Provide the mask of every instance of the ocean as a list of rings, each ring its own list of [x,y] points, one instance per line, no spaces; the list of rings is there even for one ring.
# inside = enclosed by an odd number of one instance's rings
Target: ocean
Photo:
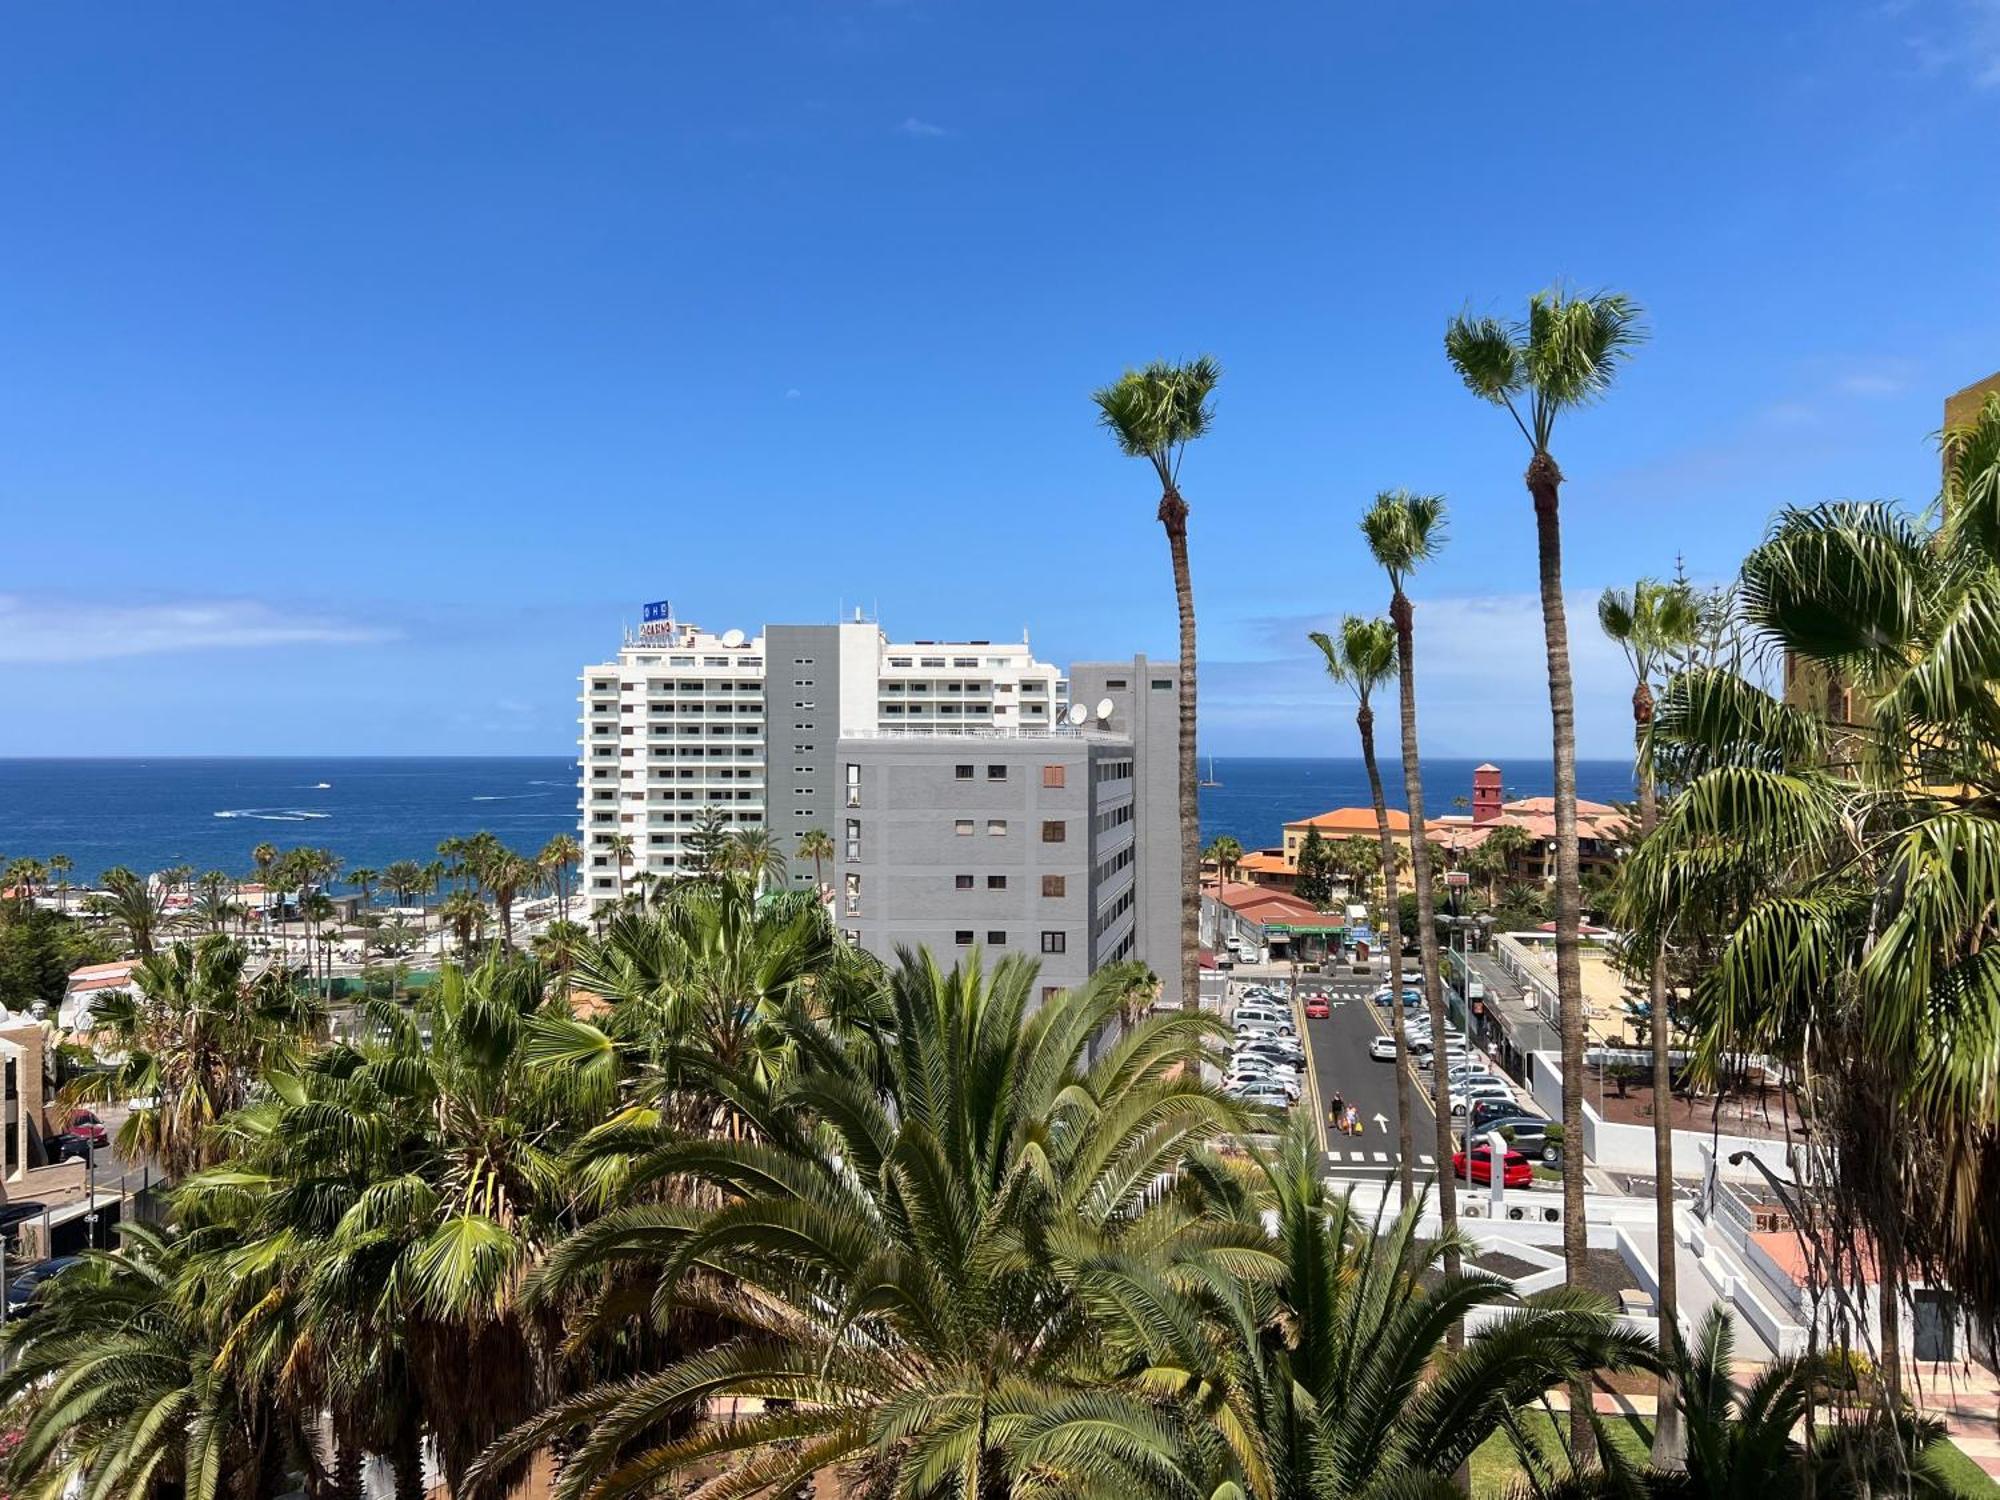
[[[181,864],[243,876],[253,869],[251,851],[261,842],[329,847],[349,866],[379,869],[395,859],[429,860],[441,840],[487,830],[521,853],[532,854],[557,832],[576,832],[577,763],[567,756],[521,758],[77,759],[0,760],[0,859],[65,853],[74,861],[73,881],[91,883],[106,867],[122,864],[144,873]],[[1228,833],[1248,849],[1276,846],[1283,822],[1339,806],[1368,804],[1368,789],[1360,760],[1216,758],[1213,771],[1221,785],[1200,792],[1204,841]],[[1424,769],[1427,812],[1450,813],[1454,796],[1469,796],[1474,760],[1427,762]],[[1579,762],[1579,795],[1601,802],[1632,797],[1630,765],[1622,761]],[[1505,770],[1508,797],[1548,794],[1549,767],[1524,763]],[[1403,806],[1401,771],[1393,759],[1383,765],[1390,805]]]

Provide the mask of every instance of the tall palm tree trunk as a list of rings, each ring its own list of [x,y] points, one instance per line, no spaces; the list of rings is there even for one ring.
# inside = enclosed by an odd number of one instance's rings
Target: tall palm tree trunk
[[[1656,1262],[1658,1301],[1658,1336],[1661,1349],[1672,1349],[1677,1331],[1677,1251],[1673,1167],[1671,1062],[1665,952],[1655,951],[1650,967],[1649,990],[1655,1172]],[[1666,1363],[1658,1378],[1652,1462],[1660,1468],[1680,1468],[1685,1451],[1672,1363]],[[1657,790],[1649,757],[1644,753],[1643,740],[1654,713],[1651,689],[1642,676],[1633,693],[1635,736],[1641,743],[1637,762],[1640,833],[1642,839],[1651,834],[1657,822]]]
[[[1578,852],[1573,684],[1562,590],[1559,491],[1562,475],[1551,455],[1537,451],[1524,474],[1535,512],[1540,590],[1552,725],[1556,854],[1555,944],[1563,1084],[1563,1246],[1567,1280],[1573,1287],[1586,1284],[1586,1240],[1582,1076],[1585,1032],[1579,955],[1580,881]],[[1578,1463],[1595,1456],[1595,1441],[1590,1419],[1590,1382],[1581,1376],[1571,1382],[1570,1444]]]
[[[1399,587],[1391,600],[1391,621],[1397,636],[1402,755],[1408,815],[1413,883],[1417,900],[1421,975],[1432,1039],[1431,1093],[1434,1117],[1440,1213],[1444,1235],[1451,1236],[1457,1227],[1456,1180],[1450,1165],[1453,1153],[1448,1078],[1444,1058],[1446,1018],[1442,994],[1428,843],[1425,836],[1414,677],[1414,636],[1411,605]],[[1455,1277],[1461,1270],[1458,1250],[1448,1247],[1444,1259],[1446,1275]],[[1449,1340],[1454,1348],[1463,1342],[1463,1326],[1455,1323]],[[1393,912],[1395,946],[1401,947],[1400,925]]]
[[[1414,1200],[1414,1154],[1411,1115],[1409,1057],[1401,1000],[1401,944],[1399,935],[1389,943],[1387,980],[1395,1048],[1395,1082],[1398,1136],[1400,1190],[1405,1204]],[[1357,724],[1377,827],[1383,868],[1387,871],[1389,924],[1395,922],[1394,847],[1374,744],[1374,712],[1364,704],[1357,714]]]
[[[1178,777],[1181,856],[1180,887],[1181,904],[1180,955],[1183,1009],[1196,1010],[1200,1003],[1199,976],[1200,860],[1197,750],[1196,621],[1187,542],[1187,505],[1171,485],[1163,493],[1157,514],[1169,541],[1179,625]]]

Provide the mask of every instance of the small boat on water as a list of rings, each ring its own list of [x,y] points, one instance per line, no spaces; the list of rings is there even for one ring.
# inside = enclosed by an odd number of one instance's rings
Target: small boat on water
[[[1219,787],[1223,785],[1215,776],[1214,756],[1211,756],[1209,762],[1208,775],[1198,783],[1202,787]]]

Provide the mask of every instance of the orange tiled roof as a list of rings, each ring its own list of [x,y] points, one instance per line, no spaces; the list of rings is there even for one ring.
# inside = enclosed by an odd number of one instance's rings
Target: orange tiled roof
[[[1257,922],[1304,922],[1318,920],[1323,914],[1310,903],[1292,894],[1267,887],[1239,882],[1226,882],[1217,892],[1219,899],[1235,913]]]
[[[1378,827],[1373,808],[1345,807],[1336,809],[1305,819],[1285,823],[1286,830],[1316,828],[1323,834],[1359,834],[1377,837]],[[1408,834],[1409,820],[1407,812],[1392,808],[1386,811],[1392,833]]]
[[[130,981],[137,962],[128,960],[79,967],[69,975],[67,989],[69,993],[86,992],[125,985]]]
[[[1235,862],[1234,868],[1240,871],[1275,874],[1293,873],[1293,867],[1287,864],[1281,851],[1257,851],[1243,856]]]

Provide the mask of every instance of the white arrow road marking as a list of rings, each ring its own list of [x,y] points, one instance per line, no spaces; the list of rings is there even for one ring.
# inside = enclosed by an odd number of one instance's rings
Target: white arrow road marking
[[[1378,1112],[1373,1118],[1378,1127],[1382,1132],[1386,1133],[1386,1126],[1387,1122],[1386,1118],[1382,1113]]]

